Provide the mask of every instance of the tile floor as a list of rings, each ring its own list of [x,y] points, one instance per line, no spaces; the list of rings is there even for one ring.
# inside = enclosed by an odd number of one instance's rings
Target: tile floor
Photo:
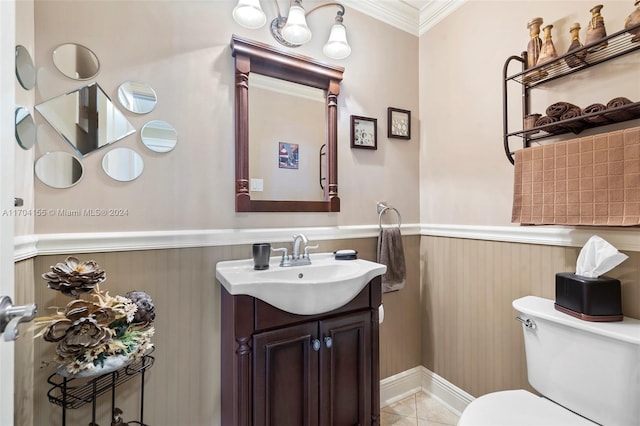
[[[441,403],[424,392],[421,391],[395,403],[389,405],[381,409],[381,426],[427,426],[456,425],[458,420],[458,416]]]

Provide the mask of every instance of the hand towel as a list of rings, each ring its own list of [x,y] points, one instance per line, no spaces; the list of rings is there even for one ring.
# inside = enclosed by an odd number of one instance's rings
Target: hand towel
[[[571,130],[574,134],[578,134],[586,127],[585,123],[578,119],[582,114],[582,110],[579,108],[575,108],[571,107],[565,112],[561,115],[560,120],[573,120],[564,124],[564,126]]]
[[[512,222],[530,225],[611,226],[640,226],[638,196],[626,196],[630,194],[640,194],[640,180],[638,176],[638,153],[640,149],[640,127],[626,129],[578,138],[517,150],[514,155],[514,189]],[[607,182],[620,182],[620,185],[607,186]],[[586,180],[591,186],[579,185]]]
[[[545,112],[547,116],[557,118],[559,119],[561,115],[571,108],[575,108],[580,109],[577,106],[568,102],[556,102],[548,107]]]
[[[378,263],[387,265],[387,271],[382,277],[382,289],[383,293],[402,289],[406,283],[406,277],[405,260],[401,233],[399,228],[382,228],[378,240],[378,247],[377,251]]]
[[[629,120],[633,118],[635,114],[633,114],[627,110],[622,110],[618,111],[610,112],[605,112],[605,117],[616,122]],[[607,104],[607,109],[616,108],[624,106],[633,103],[628,98],[622,97],[618,97],[610,100]]]
[[[536,121],[535,125],[536,127],[540,126],[549,125],[560,120],[557,117],[543,116]],[[561,133],[565,130],[560,126],[549,126],[542,129],[541,130],[551,134]]]
[[[603,112],[607,107],[600,103],[595,103],[585,107],[582,111],[583,115],[595,113],[599,112]],[[596,115],[589,117],[583,119],[588,122],[597,124],[609,122],[610,120],[601,115]]]

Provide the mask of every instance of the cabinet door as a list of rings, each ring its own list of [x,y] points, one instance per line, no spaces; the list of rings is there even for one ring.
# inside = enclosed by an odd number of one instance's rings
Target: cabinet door
[[[320,354],[320,426],[340,426],[371,425],[372,421],[371,412],[371,356],[371,311],[320,321],[322,347]]]
[[[255,335],[253,341],[254,353],[254,377],[253,426],[318,426],[318,345],[315,350],[312,343],[318,337],[318,322],[315,321]]]

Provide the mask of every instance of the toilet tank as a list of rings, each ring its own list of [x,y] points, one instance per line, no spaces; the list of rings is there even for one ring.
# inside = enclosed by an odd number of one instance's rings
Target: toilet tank
[[[519,318],[532,320],[532,326],[523,325],[524,339],[527,364],[528,380],[532,387],[549,399],[601,425],[640,425],[640,320],[625,317],[623,321],[606,323],[586,322],[555,310],[554,301],[533,296],[527,296],[513,301],[513,307],[520,313]]]

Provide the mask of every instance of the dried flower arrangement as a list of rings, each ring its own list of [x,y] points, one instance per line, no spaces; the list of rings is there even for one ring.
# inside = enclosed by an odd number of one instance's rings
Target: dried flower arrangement
[[[76,257],[70,256],[63,262],[51,267],[51,271],[41,275],[48,283],[48,287],[75,298],[63,308],[56,308],[56,313],[50,316],[36,318],[36,327],[44,327],[35,337],[42,336],[45,341],[56,343],[56,355],[55,360],[60,366],[57,373],[66,376],[86,376],[105,373],[140,358],[154,347],[150,340],[154,333],[155,308],[151,297],[144,292],[138,291],[129,292],[124,296],[109,296],[108,292],[100,291],[99,284],[106,280],[106,274],[95,261],[80,262]],[[86,294],[94,300],[81,299],[80,294]]]

